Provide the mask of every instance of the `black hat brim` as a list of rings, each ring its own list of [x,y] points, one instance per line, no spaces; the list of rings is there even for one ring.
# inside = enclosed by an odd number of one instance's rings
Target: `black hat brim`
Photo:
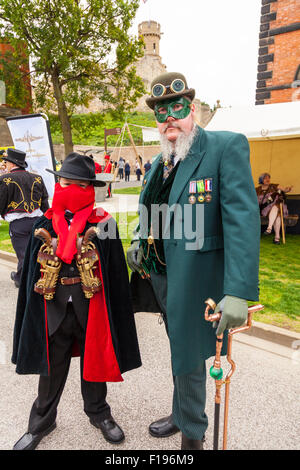
[[[100,176],[96,177],[93,179],[85,178],[68,172],[62,171],[56,171],[48,169],[46,169],[46,171],[55,175],[59,177],[62,177],[68,179],[86,181],[90,182],[92,184],[97,187],[102,187],[106,185],[106,182],[101,180]],[[102,174],[97,174],[100,175]]]
[[[1,155],[1,159],[4,160],[6,160],[22,168],[27,168],[28,166],[28,165],[24,160],[24,163],[17,162],[17,161],[13,159],[8,157],[8,156]]]
[[[169,99],[174,99],[178,97],[186,96],[187,97],[192,101],[194,100],[195,96],[195,89],[187,89],[180,93],[172,93],[166,94],[160,97],[153,97],[153,96],[146,98],[146,104],[153,110],[156,104],[162,101],[165,101]]]

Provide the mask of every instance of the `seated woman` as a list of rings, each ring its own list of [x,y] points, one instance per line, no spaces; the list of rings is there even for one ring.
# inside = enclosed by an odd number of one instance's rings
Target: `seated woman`
[[[263,173],[259,178],[259,184],[261,185],[256,188],[256,192],[258,197],[258,202],[260,207],[260,211],[261,215],[268,218],[268,226],[264,234],[266,235],[270,235],[274,226],[275,237],[273,241],[276,244],[280,244],[280,229],[281,225],[280,210],[280,203],[283,202],[283,216],[288,216],[288,210],[286,204],[284,203],[285,199],[285,193],[291,191],[292,187],[287,187],[283,188],[278,184],[274,184],[270,183],[270,175],[267,173]]]

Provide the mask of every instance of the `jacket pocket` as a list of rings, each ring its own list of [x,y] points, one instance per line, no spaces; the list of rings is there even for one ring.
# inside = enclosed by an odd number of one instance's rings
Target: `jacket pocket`
[[[223,236],[221,235],[216,235],[218,236],[205,237],[198,240],[197,241],[197,249],[200,253],[214,250],[223,249],[224,249],[224,243]]]

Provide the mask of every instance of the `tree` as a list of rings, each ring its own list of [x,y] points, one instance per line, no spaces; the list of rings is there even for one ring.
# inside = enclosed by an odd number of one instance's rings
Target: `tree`
[[[31,103],[31,91],[29,75],[29,64],[28,57],[26,54],[26,45],[19,43],[17,48],[13,48],[9,43],[6,43],[2,38],[2,49],[0,59],[0,79],[5,83],[6,99],[6,103],[10,106],[25,109],[30,113]]]
[[[14,47],[21,43],[25,43],[31,60],[31,68],[30,72],[35,84],[34,92],[37,105],[43,108],[56,105],[63,135],[66,155],[73,150],[73,146],[70,119],[76,106],[81,105],[87,106],[92,98],[97,97],[107,106],[112,107],[122,114],[136,104],[137,100],[144,92],[143,82],[137,75],[133,64],[142,54],[142,41],[128,33],[139,4],[139,0],[15,0],[12,5],[11,0],[0,0],[0,27],[2,35]]]

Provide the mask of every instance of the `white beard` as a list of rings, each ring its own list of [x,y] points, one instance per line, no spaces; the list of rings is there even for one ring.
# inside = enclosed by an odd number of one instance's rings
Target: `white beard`
[[[185,159],[189,151],[195,137],[197,133],[197,127],[195,123],[190,133],[188,134],[181,132],[177,138],[175,143],[168,140],[165,134],[160,134],[161,149],[163,161],[168,161],[173,153],[178,159],[183,160]],[[172,125],[176,127],[176,124],[172,123]]]

